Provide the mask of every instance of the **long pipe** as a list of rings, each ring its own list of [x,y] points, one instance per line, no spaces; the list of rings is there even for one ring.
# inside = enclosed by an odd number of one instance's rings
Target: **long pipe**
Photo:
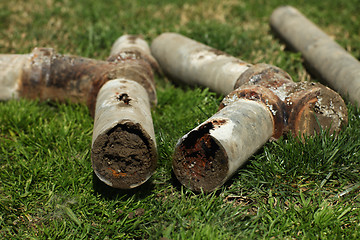
[[[360,62],[350,54],[318,27],[296,9],[290,6],[283,6],[274,10],[270,19],[270,24],[273,30],[291,46],[294,50],[301,52],[311,71],[316,74],[344,97],[348,96],[351,102],[360,106]]]

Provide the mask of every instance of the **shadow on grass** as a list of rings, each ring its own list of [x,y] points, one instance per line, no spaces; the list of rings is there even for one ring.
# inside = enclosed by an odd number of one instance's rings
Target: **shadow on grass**
[[[206,192],[198,191],[191,190],[182,185],[178,179],[177,178],[173,171],[171,173],[171,183],[174,188],[179,192],[181,192],[198,195],[198,196],[203,195],[208,195],[213,194],[218,197],[220,196],[220,194],[227,190],[233,185],[234,181],[235,181],[239,180],[235,177],[234,176],[229,179],[222,185],[221,185],[216,189],[210,192]],[[183,189],[186,189],[186,191],[183,191]],[[247,165],[247,164],[248,163],[244,164]]]
[[[135,188],[131,189],[119,189],[109,186],[103,182],[98,178],[94,172],[93,173],[93,187],[94,191],[104,197],[105,199],[110,200],[116,199],[116,198],[125,196],[129,197],[134,196],[139,199],[141,199],[145,198],[152,193],[153,190],[155,185],[152,183],[151,178],[148,181],[141,185]]]

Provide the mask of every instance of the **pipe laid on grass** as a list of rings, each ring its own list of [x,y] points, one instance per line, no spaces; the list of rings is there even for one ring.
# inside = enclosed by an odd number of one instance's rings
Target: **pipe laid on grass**
[[[302,54],[310,69],[344,97],[348,96],[351,102],[360,106],[360,62],[350,54],[342,47],[296,9],[290,6],[283,6],[274,10],[270,19],[270,24],[272,28],[291,47]]]
[[[96,100],[94,129],[93,133],[91,157],[94,171],[100,180],[113,187],[124,189],[133,188],[140,185],[148,180],[155,171],[157,162],[157,154],[155,136],[151,114],[150,93],[156,96],[155,86],[153,78],[153,74],[150,66],[157,66],[156,62],[150,54],[149,48],[146,42],[139,37],[126,35],[118,39],[113,45],[109,60],[117,63],[121,69],[116,79],[105,82],[100,89]]]
[[[173,169],[176,176],[181,183],[192,190],[209,192],[217,188],[226,182],[247,160],[254,152],[265,144],[272,135],[274,130],[273,117],[271,112],[266,105],[260,102],[244,99],[239,100],[217,112],[213,116],[185,135],[178,141],[173,158]]]
[[[161,66],[162,70],[173,78],[185,83],[192,85],[196,85],[205,86],[218,93],[226,95],[233,90],[235,84],[242,72],[246,71],[251,65],[225,53],[175,33],[163,33],[154,40],[151,45],[151,52]]]
[[[54,100],[62,102],[68,101],[86,103],[94,119],[94,126],[91,156],[94,172],[101,180],[112,187],[126,189],[138,186],[145,182],[155,171],[157,160],[155,137],[150,110],[150,106],[156,104],[156,94],[152,68],[158,68],[157,63],[151,55],[147,43],[138,36],[126,35],[121,37],[115,42],[108,61],[95,60],[76,56],[62,55],[49,48],[36,48],[29,54],[0,54],[0,100],[23,98],[45,100]]]
[[[181,138],[176,145],[173,160],[173,169],[176,176],[182,184],[193,190],[209,192],[219,187],[234,174],[241,165],[264,144],[271,138],[277,139],[287,132],[293,132],[296,136],[311,135],[322,128],[337,133],[347,121],[347,111],[346,106],[338,94],[325,86],[315,83],[295,83],[287,73],[276,67],[265,64],[251,65],[222,52],[175,33],[163,33],[154,40],[151,46],[152,53],[165,73],[188,84],[206,86],[219,93],[228,94],[221,103],[219,111],[210,118]]]

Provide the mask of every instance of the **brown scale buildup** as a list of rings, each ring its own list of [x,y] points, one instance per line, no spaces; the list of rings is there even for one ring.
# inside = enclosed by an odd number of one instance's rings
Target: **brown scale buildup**
[[[97,174],[110,181],[111,181],[113,187],[120,188],[132,188],[131,185],[143,182],[147,179],[149,172],[153,172],[156,167],[152,160],[156,159],[156,153],[152,152],[151,147],[147,139],[139,129],[139,126],[133,124],[127,123],[125,124],[119,124],[108,132],[99,136],[94,142],[92,150],[92,157],[93,167]]]
[[[281,69],[267,64],[258,64],[250,68],[240,76],[235,85],[236,89],[225,98],[219,108],[226,107],[228,99],[232,99],[233,95],[236,94],[237,98],[244,98],[257,101],[261,101],[267,105],[273,114],[274,120],[274,134],[272,139],[277,139],[285,133],[291,132],[295,135],[303,136],[306,135],[314,135],[315,132],[320,132],[321,128],[326,129],[331,133],[338,133],[342,127],[347,124],[347,109],[345,103],[337,93],[326,87],[320,84],[311,82],[301,82],[295,83],[287,73]]]
[[[321,128],[328,130],[330,134],[337,133],[348,123],[347,109],[343,99],[337,93],[321,84],[312,82],[302,82],[297,85],[293,92],[289,94],[289,102],[291,102],[293,107],[289,109],[288,130],[296,135],[300,132],[300,136],[307,136],[312,135],[316,132],[320,132]]]
[[[268,107],[272,114],[274,126],[274,130],[272,140],[279,139],[282,135],[285,127],[286,121],[286,112],[285,105],[274,92],[267,88],[260,85],[245,85],[240,87],[232,92],[226,96],[220,104],[219,109],[220,110],[235,101],[239,99],[246,99],[254,101],[262,102]]]
[[[24,98],[45,100],[49,99],[64,102],[69,99],[72,102],[86,102],[92,116],[94,115],[97,94],[99,90],[107,81],[121,77],[126,77],[143,85],[149,95],[150,101],[152,105],[156,105],[156,99],[155,84],[151,67],[148,62],[142,59],[138,56],[126,58],[121,61],[109,62],[84,58],[76,56],[70,56],[58,54],[52,49],[44,48],[34,48],[31,67],[23,73],[20,89],[20,95]]]
[[[20,96],[32,99],[37,98],[41,100],[51,99],[63,102],[67,100],[74,102],[86,102],[93,82],[106,78],[106,72],[115,67],[115,65],[107,62],[74,56],[69,56],[58,54],[52,49],[40,48],[36,48],[33,53],[32,63],[30,69],[26,69],[22,77],[22,83],[20,87]]]
[[[215,141],[210,135],[209,131],[214,128],[213,122],[209,122],[201,127],[197,130],[190,132],[180,145],[175,150],[173,165],[174,172],[181,183],[195,191],[211,191],[213,190],[222,183],[228,171],[227,156],[225,152]]]

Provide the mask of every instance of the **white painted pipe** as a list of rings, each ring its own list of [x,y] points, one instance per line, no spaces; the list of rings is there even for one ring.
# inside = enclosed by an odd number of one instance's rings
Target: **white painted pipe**
[[[235,173],[237,169],[245,163],[249,157],[265,144],[272,135],[274,130],[274,125],[272,113],[264,103],[245,99],[239,99],[216,113],[210,118],[188,133],[179,140],[175,148],[175,153],[173,159],[173,169],[176,176],[182,184],[191,189],[197,191],[203,191],[207,192],[212,191],[219,187]]]
[[[207,87],[216,92],[225,95],[229,93],[233,90],[237,80],[243,72],[245,72],[251,65],[225,53],[178,34],[174,33],[164,33],[154,39],[151,45],[151,52],[158,62],[164,72],[174,78],[191,85],[199,85]]]
[[[157,159],[155,135],[151,116],[149,98],[147,93],[143,86],[136,82],[124,78],[107,81],[100,90],[97,97],[96,104],[93,135],[92,142],[92,163],[95,174],[104,182],[110,186],[124,189],[133,188],[140,185],[150,178],[156,167]]]
[[[157,163],[157,157],[156,142],[151,113],[151,107],[150,103],[156,103],[156,94],[152,71],[150,66],[150,62],[144,60],[152,58],[149,47],[145,41],[137,36],[125,35],[116,40],[112,48],[109,61],[114,61],[119,65],[118,78],[113,80],[107,81],[100,89],[96,99],[95,116],[92,144],[92,152],[91,156],[93,169],[98,178],[106,184],[115,188],[128,189],[136,187],[147,181],[155,171]]]

